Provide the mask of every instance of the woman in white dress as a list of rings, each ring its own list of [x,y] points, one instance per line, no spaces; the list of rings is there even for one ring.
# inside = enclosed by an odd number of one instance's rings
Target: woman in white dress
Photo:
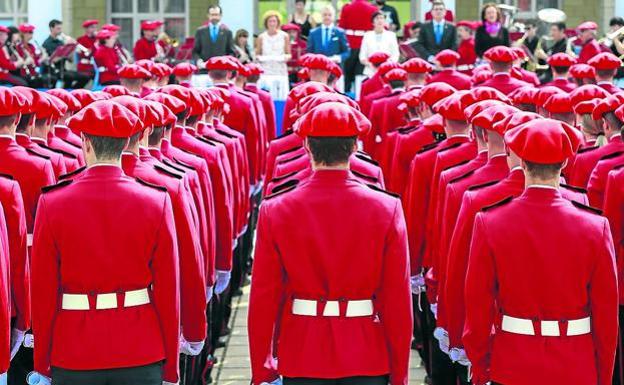
[[[259,87],[268,88],[274,100],[285,100],[289,91],[288,72],[287,62],[291,56],[291,47],[289,35],[280,29],[281,21],[281,15],[275,11],[268,11],[264,17],[264,24],[266,31],[260,34],[256,40],[255,48],[256,54],[256,59],[262,67],[264,71],[259,80]]]
[[[384,13],[380,12],[373,13],[372,20],[374,29],[365,33],[363,37],[362,43],[359,55],[359,61],[365,66],[363,74],[371,77],[375,71],[374,69],[368,61],[368,57],[374,53],[379,52],[384,52],[390,55],[390,60],[398,61],[400,53],[397,38],[395,33],[385,29],[386,23],[386,17]]]

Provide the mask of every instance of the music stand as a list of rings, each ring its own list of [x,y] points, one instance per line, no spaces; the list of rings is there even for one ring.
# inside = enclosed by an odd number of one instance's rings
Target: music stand
[[[64,60],[70,59],[74,52],[78,44],[73,43],[71,44],[67,44],[57,47],[54,52],[50,55],[49,62],[51,66],[55,61],[60,64],[60,79],[64,81],[64,77],[65,65]],[[60,60],[54,60],[58,58]]]

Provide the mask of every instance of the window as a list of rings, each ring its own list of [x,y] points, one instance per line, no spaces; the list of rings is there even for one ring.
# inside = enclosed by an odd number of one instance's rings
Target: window
[[[0,0],[0,25],[18,25],[27,21],[28,15],[28,0]]]
[[[134,46],[135,41],[140,38],[140,25],[143,20],[160,20],[164,21],[163,31],[173,39],[184,40],[188,34],[188,0],[108,0],[108,12],[111,23],[121,26],[119,38],[125,47],[129,49]]]

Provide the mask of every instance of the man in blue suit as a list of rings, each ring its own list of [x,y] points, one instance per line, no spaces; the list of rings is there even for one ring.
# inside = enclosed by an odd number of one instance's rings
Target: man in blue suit
[[[329,57],[334,61],[341,64],[346,60],[350,53],[350,48],[344,30],[334,25],[335,17],[335,10],[331,5],[327,5],[321,10],[322,20],[322,25],[312,30],[309,35],[308,39],[307,52],[311,53],[322,54]]]

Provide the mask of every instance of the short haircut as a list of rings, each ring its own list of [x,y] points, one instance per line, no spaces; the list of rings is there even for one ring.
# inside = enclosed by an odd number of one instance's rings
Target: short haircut
[[[62,21],[56,19],[52,19],[49,23],[49,28],[53,28],[57,26],[62,24]]]
[[[607,70],[596,70],[596,77],[599,78],[603,78],[614,77],[616,74],[617,70],[615,69],[609,69]]]
[[[194,115],[192,116],[187,116],[186,120],[186,124],[187,126],[191,126],[195,124],[199,119],[200,115]]]
[[[385,14],[380,11],[377,11],[373,13],[371,17],[371,22],[373,22],[376,17],[381,15],[382,16],[385,18],[386,17]]]
[[[615,114],[614,112],[608,112],[603,115],[603,121],[605,122],[605,126],[606,130],[607,128],[611,130],[617,130],[622,128],[623,124]]]
[[[531,162],[525,160],[524,162],[526,166],[526,172],[531,176],[538,179],[543,180],[555,179],[560,176],[561,170],[563,166],[563,162],[548,164],[544,164]]]
[[[96,157],[98,160],[109,159],[118,159],[125,148],[127,144],[128,140],[127,138],[119,138],[99,136],[84,133],[85,138],[91,143]]]
[[[536,106],[533,104],[527,104],[521,103],[515,106],[522,111],[535,112],[536,112]]]
[[[144,79],[137,79],[125,78],[121,78],[120,81],[121,85],[127,87],[127,88],[131,88],[136,87],[141,85]]]
[[[21,117],[16,129],[17,132],[24,132],[28,126],[31,121],[33,114],[31,113],[29,114],[23,114]]]
[[[138,144],[139,141],[143,132],[144,131],[139,131],[131,136],[129,139],[127,146],[129,147],[133,147]]]
[[[9,115],[7,116],[0,116],[0,127],[7,127],[13,125],[14,122],[17,115]]]
[[[346,163],[353,152],[356,143],[357,137],[308,137],[308,144],[313,160],[317,163],[329,166]]]
[[[413,31],[417,29],[420,29],[421,28],[423,24],[421,22],[417,21],[418,22],[414,22],[414,24],[409,28]]]
[[[556,74],[560,74],[562,75],[568,73],[570,67],[566,66],[555,66],[551,67]]]
[[[472,130],[476,139],[480,140],[482,142],[486,142],[485,137],[485,129],[481,127],[474,125],[472,125]]]
[[[581,127],[583,131],[593,135],[598,135],[603,134],[603,128],[600,120],[594,120],[591,114],[581,114]]]
[[[260,76],[258,75],[252,75],[247,77],[247,82],[250,83],[257,83],[259,80]]]
[[[556,22],[558,23],[553,23],[552,26],[554,26],[559,30],[564,32],[567,27],[565,22]]]
[[[302,3],[306,4],[306,0],[295,0],[295,3]]]
[[[336,11],[332,4],[327,4],[321,8],[321,12],[323,12],[329,10],[334,16],[336,15]]]
[[[389,84],[392,89],[404,87],[405,86],[405,82],[402,80],[392,80],[394,81],[390,81]]]
[[[525,26],[526,27],[530,26],[532,27],[536,27],[537,25],[537,21],[533,19],[531,19],[524,22]]]
[[[153,129],[151,133],[148,138],[148,145],[151,146],[157,146],[161,141],[162,140],[165,129],[165,127],[161,126],[157,127],[153,127]]]
[[[213,9],[217,9],[219,10],[219,14],[222,14],[222,8],[217,4],[213,4],[209,6],[208,7],[207,11],[208,13]]]
[[[226,79],[229,71],[223,70],[217,70],[211,69],[213,70],[209,70],[208,73],[211,79],[219,81],[224,80]]]
[[[624,18],[615,16],[617,17],[610,18],[609,26],[624,26]]]
[[[433,0],[431,5],[431,9],[435,8],[437,6],[441,6],[446,9],[445,3],[443,1],[435,0]]]
[[[184,122],[188,116],[189,111],[190,110],[186,109],[185,110],[179,113],[175,114],[178,122]]]
[[[408,80],[416,82],[421,82],[426,81],[428,74],[424,73],[408,73]]]
[[[491,67],[494,72],[508,72],[511,70],[513,63],[511,62],[491,62]]]

